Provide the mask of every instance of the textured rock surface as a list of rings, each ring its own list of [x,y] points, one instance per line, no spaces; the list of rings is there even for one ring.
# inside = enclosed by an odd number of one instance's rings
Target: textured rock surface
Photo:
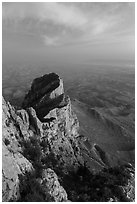
[[[32,164],[21,154],[22,150],[19,142],[21,137],[19,128],[17,127],[18,125],[15,120],[15,114],[17,118],[18,117],[15,112],[14,108],[8,103],[6,103],[3,98],[3,114],[2,118],[3,118],[2,124],[3,136],[2,141],[3,139],[2,152],[2,168],[3,182],[2,189],[3,197],[3,201],[15,201],[19,198],[20,194],[19,189],[19,176],[24,174],[33,170]],[[22,121],[20,118],[20,122]]]
[[[32,165],[22,154],[18,153],[12,153],[6,148],[4,144],[3,145],[3,150],[2,148],[3,154],[2,164],[3,166],[2,170],[3,182],[2,189],[3,197],[3,201],[16,201],[20,197],[19,186],[19,177],[20,175],[24,175],[27,172],[32,171],[33,168]]]
[[[66,191],[64,189],[60,184],[58,180],[58,178],[54,171],[49,168],[44,171],[43,170],[42,176],[41,185],[44,191],[45,188],[45,192],[50,195],[51,199],[51,201],[60,202],[64,202],[68,200]]]
[[[134,202],[135,202],[135,169],[130,166],[125,169],[125,170],[129,176],[130,178],[129,177],[128,182],[127,185],[123,188],[123,192],[126,196],[128,200],[129,198],[129,201]]]
[[[28,110],[28,114],[25,110],[21,110],[16,112],[14,108],[8,103],[3,99],[3,136],[3,143],[2,147],[3,147],[2,151],[3,153],[2,158],[3,158],[2,162],[3,166],[2,165],[3,183],[2,189],[3,195],[3,201],[17,201],[20,197],[20,191],[19,186],[21,185],[20,180],[20,176],[25,176],[25,174],[34,170],[32,165],[22,154],[23,150],[23,146],[20,144],[22,141],[26,141],[33,136],[39,135],[42,139],[44,132],[42,128],[42,124],[36,116],[35,110],[31,108]],[[46,169],[42,175],[42,184],[41,184],[44,189],[46,188],[46,193],[48,193],[53,201],[67,201],[67,195],[65,191],[58,181],[57,175],[50,169]],[[31,125],[30,123],[31,120]]]

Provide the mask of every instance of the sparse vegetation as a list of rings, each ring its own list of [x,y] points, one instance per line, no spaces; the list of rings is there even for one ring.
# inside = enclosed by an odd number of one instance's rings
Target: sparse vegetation
[[[123,166],[112,168],[107,169],[103,169],[100,173],[94,175],[85,167],[80,167],[76,173],[72,172],[70,172],[70,174],[65,176],[62,184],[66,190],[68,194],[68,198],[72,201],[79,202],[107,202],[111,197],[114,201],[117,197],[117,201],[122,202],[126,202],[130,201],[124,193],[122,189],[128,184],[128,180],[130,177],[129,171],[125,168],[124,164]]]
[[[49,194],[45,192],[41,186],[38,179],[37,180],[36,172],[31,172],[33,173],[28,173],[24,176],[20,176],[20,199],[17,201],[22,202],[44,202],[52,200],[49,195]]]
[[[45,168],[52,167],[53,167],[53,163],[55,164],[54,154],[52,153],[51,153],[48,155],[43,156],[42,153],[42,151],[46,151],[47,145],[46,141],[40,141],[39,137],[31,137],[28,141],[24,141],[23,144],[23,148],[24,150],[23,155],[33,164],[34,170],[33,172],[25,174],[24,176],[20,177],[20,192],[21,196],[19,201],[24,202],[43,202],[52,200],[51,198],[45,191],[45,189],[43,193],[43,190],[39,182],[39,180],[41,177],[42,172]],[[46,193],[46,197],[45,195]]]
[[[35,137],[31,137],[29,141],[24,141],[23,143],[23,147],[24,151],[23,153],[26,158],[32,163],[39,177],[40,174],[40,171],[42,171],[43,166],[42,168],[41,158],[42,154],[41,149],[40,142],[39,138]]]
[[[25,177],[21,178],[22,183],[21,187],[21,201],[33,201],[38,202],[43,201],[49,201],[50,198],[44,194],[39,182],[38,182],[42,172],[46,168],[50,168],[54,170],[58,176],[60,182],[66,191],[68,195],[68,199],[72,201],[79,202],[105,202],[110,200],[110,198],[117,201],[126,201],[124,202],[130,201],[124,193],[123,189],[128,183],[128,179],[130,179],[130,175],[128,170],[124,165],[119,167],[104,169],[96,174],[91,173],[86,166],[80,166],[77,172],[69,172],[68,174],[64,174],[58,162],[58,157],[54,155],[53,151],[48,149],[49,145],[47,140],[40,140],[39,137],[33,137],[28,141],[23,143],[24,149],[24,155],[27,159],[31,161],[35,169],[34,173],[30,175],[26,175]],[[96,145],[97,150],[100,152],[102,151]],[[60,151],[63,151],[62,147],[59,147]]]

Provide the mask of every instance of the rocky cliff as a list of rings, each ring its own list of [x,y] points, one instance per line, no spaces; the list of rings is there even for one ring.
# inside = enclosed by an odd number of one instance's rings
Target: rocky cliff
[[[125,172],[119,167],[116,169],[108,170],[103,169],[101,173],[94,174],[86,165],[86,161],[83,155],[82,142],[83,140],[79,134],[79,123],[76,116],[73,111],[71,106],[71,102],[68,96],[65,96],[63,86],[63,81],[56,73],[50,73],[34,80],[28,93],[25,97],[24,101],[22,105],[23,109],[17,110],[3,99],[2,107],[3,107],[2,125],[3,133],[2,139],[3,143],[3,164],[2,168],[3,178],[3,185],[2,189],[3,193],[3,201],[59,201],[68,201],[68,199],[72,201],[119,201],[123,200],[134,201],[134,170],[132,166],[124,166]],[[118,195],[117,190],[121,188],[120,194]],[[118,179],[123,179],[123,183],[120,183]],[[119,178],[117,178],[116,172],[119,172]]]

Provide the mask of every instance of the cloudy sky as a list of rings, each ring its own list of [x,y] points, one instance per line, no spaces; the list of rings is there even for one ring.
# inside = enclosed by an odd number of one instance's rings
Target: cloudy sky
[[[79,61],[85,63],[91,63],[93,60],[97,62],[102,60],[107,61],[107,60],[118,61],[134,60],[135,28],[135,12],[134,3],[92,3],[94,2],[82,3],[32,3],[27,3],[3,3],[2,9],[3,31],[3,59],[5,60],[18,58],[21,60],[28,57],[32,60],[36,57],[40,59],[43,58],[48,61],[69,62],[70,60],[74,62]]]

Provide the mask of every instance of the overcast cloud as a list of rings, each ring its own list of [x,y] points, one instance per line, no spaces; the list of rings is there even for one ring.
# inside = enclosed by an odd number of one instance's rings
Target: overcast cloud
[[[31,53],[31,47],[39,49],[43,47],[60,49],[60,47],[64,47],[63,53],[66,51],[68,54],[68,46],[84,46],[80,48],[85,50],[85,46],[89,46],[88,49],[89,53],[93,51],[91,46],[96,44],[95,52],[96,56],[101,54],[96,51],[96,50],[100,44],[99,50],[106,49],[105,51],[107,55],[107,46],[111,44],[112,50],[112,54],[114,57],[114,50],[121,53],[118,54],[125,53],[125,58],[131,52],[132,56],[134,52],[135,30],[135,18],[134,3],[70,3],[27,3],[3,3],[3,8],[2,12],[3,18],[3,49],[4,53],[12,48],[19,51],[24,49],[24,50],[29,48],[24,45],[30,46],[29,50]],[[78,47],[75,52],[80,52]],[[123,49],[118,47],[124,45]],[[117,47],[112,45],[116,43]],[[110,48],[108,52],[111,52]],[[62,52],[59,49],[58,52]]]

